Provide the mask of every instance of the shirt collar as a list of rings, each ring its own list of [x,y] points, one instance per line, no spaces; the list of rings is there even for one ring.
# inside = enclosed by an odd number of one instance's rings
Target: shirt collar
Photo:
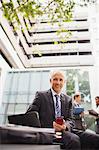
[[[79,104],[80,105],[75,99],[74,101],[75,106],[76,105]]]
[[[51,89],[53,96],[58,95],[60,98],[60,94],[62,93],[57,94],[51,87]]]

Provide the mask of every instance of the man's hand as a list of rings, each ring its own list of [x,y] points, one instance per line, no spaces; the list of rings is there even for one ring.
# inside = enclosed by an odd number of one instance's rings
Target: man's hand
[[[84,112],[81,112],[80,117],[84,117]]]
[[[56,131],[62,131],[66,129],[66,127],[65,120],[64,120],[62,125],[58,124],[54,121],[53,123],[53,127],[55,130]]]

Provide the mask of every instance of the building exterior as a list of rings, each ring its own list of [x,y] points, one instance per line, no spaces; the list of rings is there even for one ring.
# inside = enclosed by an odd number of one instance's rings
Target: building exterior
[[[65,66],[93,66],[94,62],[93,51],[93,46],[91,40],[91,36],[92,32],[90,31],[92,20],[91,22],[90,14],[87,7],[77,7],[74,11],[72,21],[63,23],[63,28],[67,30],[71,31],[71,35],[63,44],[61,41],[61,35],[57,35],[56,31],[59,29],[58,23],[57,22],[53,25],[52,25],[46,16],[39,18],[36,20],[31,19],[30,21],[25,19],[21,16],[18,16],[21,23],[21,28],[20,26],[18,30],[14,31],[13,26],[14,25],[9,25],[8,21],[5,19],[0,9],[0,20],[1,24],[0,28],[1,32],[1,55],[5,58],[7,63],[9,63],[10,67],[18,68],[22,68],[22,67],[26,68],[43,67],[52,67],[56,66],[60,67]],[[30,26],[31,27],[27,29],[25,24],[26,20],[28,22],[28,26]],[[64,38],[65,40],[66,33],[62,33],[62,38]],[[54,44],[55,42],[59,42],[61,44]],[[38,53],[41,53],[41,56],[38,55]],[[8,44],[5,44],[5,40],[6,42]],[[24,34],[23,32],[24,29]]]
[[[49,72],[49,68],[59,68],[67,70],[68,69],[74,69],[87,70],[89,75],[90,91],[92,103],[92,107],[95,107],[94,97],[99,94],[98,89],[99,91],[99,78],[98,80],[99,72],[99,35],[99,20],[98,22],[99,14],[99,6],[98,1],[97,3],[85,8],[86,7],[75,8],[73,15],[72,21],[70,22],[63,23],[64,28],[71,31],[71,35],[65,43],[60,42],[60,37],[56,33],[59,27],[57,23],[53,25],[47,22],[49,18],[44,17],[37,20],[28,20],[22,16],[18,16],[22,26],[15,32],[13,28],[3,16],[2,10],[0,8],[0,100],[2,104],[4,96],[3,93],[6,84],[6,80],[10,82],[9,76],[7,73],[11,75],[10,77],[15,78],[15,74],[14,74],[17,70],[13,73],[13,69],[21,69],[27,75],[27,70],[33,68],[34,72],[39,69],[45,70],[45,78],[48,70]],[[77,86],[77,82],[76,77],[75,82],[76,84],[75,91],[79,90]],[[25,23],[27,22],[30,27],[31,28],[27,29]],[[25,30],[23,34],[22,28]],[[64,38],[65,36],[63,33],[62,35]],[[54,44],[58,42],[61,44]],[[38,21],[42,19],[42,22]],[[26,76],[28,76],[32,73],[30,73]],[[14,109],[16,107],[10,107]],[[1,3],[0,1],[0,6],[2,6]],[[26,95],[29,96],[30,93]],[[14,76],[12,77],[12,73]],[[27,101],[27,105],[29,104]],[[5,106],[8,107],[8,105]],[[44,88],[39,88],[42,89]]]

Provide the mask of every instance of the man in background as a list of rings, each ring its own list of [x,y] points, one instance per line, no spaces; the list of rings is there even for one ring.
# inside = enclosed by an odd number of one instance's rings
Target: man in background
[[[98,114],[99,112],[99,96],[96,96],[95,99],[97,110]]]
[[[96,120],[95,124],[96,122],[96,133],[99,134],[99,96],[96,96],[95,99],[96,105],[96,109],[97,115]]]
[[[88,110],[90,115],[92,115],[95,120],[95,130],[98,135],[99,133],[99,96],[96,96],[95,99],[96,107],[97,108]]]

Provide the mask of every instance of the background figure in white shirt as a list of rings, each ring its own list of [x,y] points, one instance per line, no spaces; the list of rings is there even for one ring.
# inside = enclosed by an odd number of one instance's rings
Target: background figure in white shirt
[[[95,97],[96,107],[96,111],[98,114],[98,116],[96,118],[96,133],[99,134],[99,96],[97,96]]]
[[[95,98],[96,106],[96,110],[99,115],[99,96],[96,96]]]

